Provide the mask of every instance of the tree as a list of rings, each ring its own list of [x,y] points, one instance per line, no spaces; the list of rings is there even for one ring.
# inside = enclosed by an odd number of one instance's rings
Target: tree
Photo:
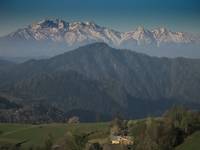
[[[165,120],[166,119],[171,120],[171,121],[174,125],[174,127],[178,128],[182,128],[183,122],[183,121],[187,115],[188,112],[184,107],[180,106],[173,106],[172,108],[167,111],[164,115]]]
[[[196,130],[200,129],[200,122],[198,112],[190,111],[186,109],[183,107],[178,106],[174,106],[168,111],[164,114],[164,120],[170,122],[174,125],[175,128],[178,128],[184,132],[185,136],[187,136],[191,134]]]

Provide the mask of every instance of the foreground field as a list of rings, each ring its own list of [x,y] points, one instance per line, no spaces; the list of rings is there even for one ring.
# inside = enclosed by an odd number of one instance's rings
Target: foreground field
[[[79,133],[83,133],[96,132],[90,136],[91,142],[95,142],[104,143],[104,142],[107,138],[109,134],[109,124],[107,123],[84,123],[71,125],[69,124],[56,124],[58,123],[50,124],[35,125],[19,124],[10,124],[2,123],[4,124],[0,124],[0,145],[3,144],[14,144],[26,141],[22,146],[23,149],[26,149],[31,146],[43,146],[44,143],[48,135],[51,134],[53,138],[55,143],[58,142],[63,139],[65,135],[68,132]],[[198,131],[193,134],[186,139],[185,138],[185,142],[177,147],[176,150],[199,150],[200,146],[200,131]],[[138,129],[134,131],[136,136],[137,133]],[[141,123],[143,122],[142,120]]]
[[[179,150],[199,150],[200,144],[200,116],[198,112],[190,111],[181,107],[173,107],[162,117],[157,118],[153,117],[150,117],[138,120],[125,120],[118,118],[116,118],[109,122],[105,123],[62,123],[40,124],[36,125],[30,124],[0,124],[0,149],[5,150],[26,150],[31,148],[35,150],[48,150],[57,148],[59,150],[90,150],[95,148],[107,150],[126,150],[131,148],[133,150],[164,150],[162,149],[170,150],[174,149]],[[111,144],[111,141],[118,142],[118,144],[116,145]]]
[[[56,142],[63,138],[67,132],[80,133],[87,133],[95,131],[95,132],[96,133],[91,135],[91,139],[98,139],[105,138],[109,132],[109,128],[108,123],[83,123],[74,125],[62,124],[53,124],[33,125],[13,124],[0,124],[0,144],[3,143],[3,144],[8,143],[17,143],[25,141],[27,141],[21,146],[25,148],[31,146],[41,146],[43,145],[46,138],[49,134],[51,134],[54,140],[54,142]]]

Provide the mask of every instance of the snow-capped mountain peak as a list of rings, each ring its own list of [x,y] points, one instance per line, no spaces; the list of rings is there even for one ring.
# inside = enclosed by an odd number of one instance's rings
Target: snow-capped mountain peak
[[[26,28],[19,30],[8,35],[9,37],[28,40],[32,40],[41,41],[46,40],[56,42],[63,42],[70,46],[78,46],[95,42],[104,42],[112,46],[117,47],[126,47],[126,45],[155,45],[159,46],[162,44],[172,43],[177,44],[184,43],[199,42],[199,39],[187,34],[183,32],[173,32],[164,27],[159,28],[151,30],[146,29],[140,25],[135,31],[125,32],[121,32],[111,29],[104,27],[98,25],[93,22],[67,22],[63,20],[57,19],[46,19],[32,24]]]
[[[172,43],[179,44],[183,43],[182,44],[192,43],[193,42],[193,38],[192,37],[194,36],[189,36],[189,34],[182,32],[173,32],[164,27],[160,27],[162,28],[159,28],[152,30],[152,34],[153,33],[155,38],[157,41],[157,45],[160,46],[160,44],[167,44]],[[195,42],[199,42],[198,40]]]
[[[99,42],[103,42],[113,47],[117,48],[128,49],[146,53],[151,55],[162,56],[190,56],[195,57],[200,56],[199,48],[200,42],[200,36],[183,32],[175,32],[163,27],[150,30],[140,26],[134,30],[126,32],[122,32],[101,26],[93,22],[80,22],[82,21],[69,22],[59,19],[45,19],[39,22],[35,22],[28,26],[11,33],[8,35],[0,38],[0,55],[8,57],[11,56],[25,56],[53,56],[71,50],[80,46],[86,45],[92,43]]]

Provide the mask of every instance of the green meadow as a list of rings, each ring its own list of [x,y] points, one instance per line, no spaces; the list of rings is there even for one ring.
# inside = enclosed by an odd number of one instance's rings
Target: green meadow
[[[184,143],[180,145],[175,149],[178,150],[199,150],[200,148],[200,131],[199,131],[195,132],[195,133],[188,137],[187,138],[184,142]]]
[[[4,124],[0,124],[0,144],[7,144],[5,143],[12,144],[19,143],[25,141],[27,141],[21,146],[25,148],[31,146],[42,146],[44,143],[48,135],[52,135],[54,142],[56,142],[63,139],[65,135],[67,132],[78,133],[86,133],[95,132],[89,137],[93,140],[98,139],[103,139],[107,137],[109,133],[109,127],[108,123],[83,123],[71,125],[67,124],[60,124],[56,123],[48,124],[35,125],[19,124],[6,124],[2,123]]]

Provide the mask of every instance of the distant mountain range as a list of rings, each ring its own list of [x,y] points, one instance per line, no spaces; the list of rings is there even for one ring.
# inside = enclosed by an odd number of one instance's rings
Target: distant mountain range
[[[173,32],[168,29],[163,27],[151,30],[145,29],[142,27],[138,27],[135,31],[125,32],[121,32],[103,27],[91,22],[73,22],[69,23],[62,20],[57,19],[55,20],[45,20],[38,22],[32,24],[24,28],[18,30],[6,36],[0,38],[0,56],[7,57],[31,57],[33,58],[54,56],[81,46],[97,42],[103,42],[108,44],[113,47],[118,48],[125,48],[130,49],[136,51],[143,52],[155,56],[164,56],[175,57],[179,56],[192,57],[200,58],[200,35],[196,35],[182,32]]]
[[[138,53],[128,50],[123,50],[112,48],[104,43],[94,43],[60,55],[47,59],[35,60],[31,60],[20,64],[8,63],[6,67],[0,67],[0,95],[15,103],[23,106],[20,112],[23,112],[23,107],[29,106],[35,106],[35,104],[42,103],[42,108],[46,106],[53,117],[52,120],[60,118],[61,113],[63,117],[72,115],[76,115],[80,116],[82,120],[108,119],[120,113],[127,118],[138,118],[150,115],[158,115],[164,112],[166,109],[175,104],[181,104],[194,109],[200,109],[200,59],[174,58],[176,59],[152,57],[144,54]],[[11,115],[24,116],[15,110]],[[54,116],[52,113],[51,109],[56,110]],[[49,115],[44,112],[41,116]],[[4,66],[6,62],[0,62]],[[38,112],[40,107],[36,107]],[[4,103],[4,105],[9,102]],[[57,115],[60,117],[55,117]]]

